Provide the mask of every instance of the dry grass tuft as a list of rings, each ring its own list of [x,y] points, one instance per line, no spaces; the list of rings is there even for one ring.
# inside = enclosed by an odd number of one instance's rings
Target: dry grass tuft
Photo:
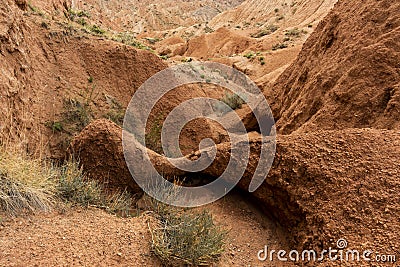
[[[55,193],[56,189],[55,180],[57,173],[53,167],[44,165],[42,161],[29,159],[21,155],[0,148],[0,210],[1,210],[13,216],[23,212],[50,211],[55,201]]]
[[[133,203],[132,197],[127,191],[120,192],[116,192],[108,194],[105,193],[103,185],[96,181],[87,178],[80,167],[78,161],[70,160],[60,167],[60,174],[57,188],[58,196],[64,201],[87,208],[87,207],[91,206],[103,209],[110,213],[126,217],[138,214],[132,210]]]

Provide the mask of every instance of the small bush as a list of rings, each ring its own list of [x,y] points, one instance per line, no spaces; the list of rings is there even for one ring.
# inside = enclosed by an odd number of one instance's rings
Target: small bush
[[[188,62],[192,62],[193,60],[191,57],[187,58],[185,57],[181,59],[181,62],[187,63]]]
[[[112,121],[118,125],[121,126],[123,125],[123,122],[125,114],[125,110],[122,105],[114,97],[107,95],[106,96],[106,101],[109,106],[109,110],[108,111],[103,117],[104,117]]]
[[[153,49],[148,46],[145,45],[138,41],[134,36],[134,35],[128,32],[120,32],[119,34],[113,35],[111,39],[114,41],[122,43],[127,45],[132,46],[138,49],[146,50],[152,52],[154,52]]]
[[[78,18],[76,21],[77,23],[83,26],[87,26],[87,23],[85,19],[83,18]]]
[[[285,33],[286,36],[291,36],[296,37],[300,36],[301,32],[298,28],[292,28],[294,29],[287,30]]]
[[[99,35],[101,35],[105,34],[106,31],[98,26],[97,25],[93,25],[88,29],[93,33]]]
[[[272,48],[273,51],[280,49],[283,49],[288,47],[287,44],[283,43],[279,43],[272,46]]]
[[[64,110],[62,114],[63,120],[63,129],[70,133],[74,133],[80,131],[90,123],[95,117],[94,111],[92,109],[92,105],[97,95],[95,95],[95,86],[94,84],[90,87],[88,86],[86,90],[82,93],[80,97],[76,98],[68,99],[64,99]],[[93,83],[93,78],[89,76],[88,81],[89,83]]]
[[[224,241],[226,233],[214,224],[212,217],[206,210],[200,213],[193,213],[187,212],[181,213],[171,213],[161,218],[158,224],[158,227],[152,230],[152,249],[156,256],[165,264],[175,266],[180,263],[191,265],[191,266],[206,265],[216,261],[223,252]]]
[[[163,150],[161,142],[161,137],[163,116],[162,115],[158,115],[154,120],[149,129],[146,133],[145,135],[145,139],[146,147],[147,147],[156,152],[160,154],[164,151]]]
[[[221,101],[228,105],[231,109],[235,110],[236,109],[241,108],[242,104],[246,103],[245,102],[245,100],[240,96],[239,95],[234,93],[226,92],[225,95],[219,100]]]
[[[56,132],[60,132],[63,131],[63,126],[62,122],[58,121],[49,121],[45,123],[45,126],[49,128],[54,132],[52,133]]]
[[[45,29],[49,29],[49,24],[44,21],[41,23],[41,27]]]
[[[183,264],[192,266],[209,265],[217,261],[223,251],[224,243],[226,236],[226,231],[215,225],[212,216],[208,211],[198,212],[194,212],[191,210],[183,210],[157,201],[152,199],[152,206],[155,213],[156,222],[150,227],[152,238],[152,251],[166,266],[178,266]],[[175,198],[179,196],[179,192],[176,186],[171,186],[168,191],[166,188],[156,188],[157,192],[167,194],[167,197]]]
[[[90,16],[89,12],[83,10],[79,10],[71,9],[72,8],[68,9],[67,17],[71,20],[73,21],[77,18],[82,18],[87,17],[85,18],[90,18]]]
[[[79,168],[77,163],[73,161],[68,161],[65,165],[61,166],[60,175],[58,184],[57,189],[58,196],[65,201],[71,202],[86,207],[90,205],[97,205],[102,204],[102,189],[99,183],[95,181],[86,179],[81,168]]]
[[[256,38],[260,38],[264,36],[269,35],[273,33],[279,29],[279,27],[275,25],[271,24],[273,25],[268,25],[267,27],[252,35],[252,37]]]
[[[92,206],[103,209],[110,213],[126,217],[132,215],[132,196],[127,191],[117,192],[106,194],[103,186],[98,182],[87,178],[80,167],[77,161],[70,160],[60,167],[60,174],[57,189],[57,193],[60,198],[66,202],[81,206],[86,208]]]
[[[207,26],[204,28],[204,32],[207,33],[213,33],[214,31],[214,29],[210,28],[212,27]]]
[[[43,17],[45,16],[44,12],[39,8],[29,3],[28,6],[32,13],[36,14]]]
[[[76,99],[68,99],[64,101],[64,108],[66,110],[62,114],[64,118],[65,124],[70,126],[68,130],[74,132],[79,132],[85,127],[92,121],[94,117],[92,109],[90,103]]]
[[[255,56],[254,52],[251,51],[243,55],[245,57],[249,59],[254,58],[252,57],[256,57]]]

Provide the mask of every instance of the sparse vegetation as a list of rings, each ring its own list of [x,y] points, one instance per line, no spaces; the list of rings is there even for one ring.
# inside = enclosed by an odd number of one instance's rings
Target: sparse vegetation
[[[58,121],[49,121],[45,123],[45,126],[49,127],[53,132],[53,133],[56,132],[61,132],[63,130],[63,126],[62,122]]]
[[[89,29],[92,33],[99,35],[101,35],[105,34],[106,31],[100,27],[96,25],[92,25]]]
[[[146,50],[153,52],[155,52],[151,48],[143,44],[136,39],[133,34],[132,34],[128,32],[121,32],[116,34],[111,37],[112,40],[118,42],[134,47],[139,49]]]
[[[193,61],[194,60],[190,57],[187,58],[185,57],[181,59],[182,60],[180,61],[185,63]]]
[[[245,102],[244,98],[240,96],[237,94],[229,92],[224,93],[226,94],[219,100],[221,101],[227,105],[232,109],[234,110],[240,108]]]
[[[30,159],[25,156],[13,151],[7,151],[3,148],[0,148],[0,210],[12,216],[26,212],[45,211],[50,211],[55,203],[55,197],[56,187],[55,178],[57,174],[56,170],[51,166],[45,165],[39,160],[34,160]]]
[[[47,22],[43,21],[41,24],[41,27],[45,29],[49,29],[49,24]]]
[[[146,37],[145,40],[149,42],[151,44],[155,44],[155,43],[160,41],[160,39],[158,38],[154,38]]]
[[[86,18],[78,18],[76,21],[77,23],[83,26],[87,26],[88,24],[85,19]]]
[[[101,205],[102,199],[102,189],[99,183],[93,180],[87,180],[83,173],[82,169],[78,167],[77,163],[73,161],[69,161],[61,167],[59,182],[57,188],[57,193],[59,197],[65,201],[80,205],[84,207],[88,207],[90,205]]]
[[[152,199],[152,206],[156,220],[151,226],[149,225],[152,236],[152,251],[166,266],[178,266],[183,264],[191,266],[200,266],[209,265],[217,261],[224,249],[224,242],[226,235],[226,231],[215,225],[212,216],[208,211],[198,212],[194,212],[191,210],[183,210],[157,201]],[[170,191],[165,193],[172,197],[176,196],[180,192],[174,192],[178,190],[173,186]],[[158,193],[161,190],[157,189]],[[160,189],[165,191],[167,189]]]
[[[59,166],[51,164],[39,159],[33,159],[25,155],[10,149],[6,149],[2,147],[0,150],[0,210],[11,216],[19,215],[23,213],[30,212],[43,211],[47,212],[52,210],[62,200],[72,204],[84,207],[93,206],[103,209],[110,213],[124,216],[128,216],[132,215],[132,199],[130,194],[126,192],[116,192],[112,194],[106,194],[103,187],[99,182],[88,179],[83,172],[76,161],[70,160]]]
[[[67,202],[84,207],[94,206],[105,210],[110,213],[125,216],[132,216],[132,197],[127,191],[119,192],[115,192],[112,194],[106,194],[104,188],[100,182],[88,179],[79,166],[78,162],[70,160],[60,167],[59,176],[59,180],[57,184],[57,193],[58,197]]]
[[[294,29],[287,30],[285,33],[286,36],[291,36],[296,37],[300,36],[301,31],[297,28],[292,28]]]
[[[82,18],[87,17],[85,18],[90,18],[90,16],[89,12],[83,10],[79,10],[71,9],[72,8],[68,9],[67,16],[71,21],[75,21],[76,18]]]
[[[273,51],[286,48],[288,47],[288,45],[284,43],[278,43],[274,45],[273,44],[272,49]]]
[[[279,29],[279,27],[275,25],[271,24],[272,25],[268,25],[266,28],[262,29],[258,32],[252,35],[252,37],[256,38],[260,38],[264,36],[269,35],[273,33]]]
[[[249,51],[249,52],[243,55],[245,57],[249,59],[253,59],[251,58],[255,57],[255,55],[253,51]]]
[[[146,133],[145,135],[145,139],[146,147],[147,147],[160,154],[163,152],[161,141],[162,121],[163,116],[162,115],[158,115],[154,120],[149,129]]]
[[[118,125],[121,126],[123,125],[123,122],[125,114],[125,110],[123,107],[115,98],[109,97],[106,96],[106,98],[107,102],[110,107],[108,112],[104,115],[104,117],[112,121]]]
[[[64,107],[65,111],[62,113],[63,119],[62,124],[62,128],[71,132],[79,132],[85,127],[94,119],[94,115],[91,106],[91,102],[82,101],[78,99],[64,99]]]
[[[95,96],[95,84],[91,84],[93,85],[87,87],[80,97],[68,99],[64,99],[64,110],[62,113],[63,118],[61,122],[63,129],[71,133],[79,132],[91,122],[95,117],[93,109],[92,111],[92,106]],[[93,83],[93,78],[89,76],[88,80],[89,84]]]
[[[206,33],[210,33],[214,32],[214,29],[210,28],[212,27],[207,26],[204,28],[204,32]]]
[[[259,59],[261,65],[265,65],[265,58],[262,56],[260,56]]]
[[[33,13],[38,15],[44,17],[45,14],[44,13],[41,9],[35,6],[30,3],[28,3],[28,6],[31,12],[33,12]]]

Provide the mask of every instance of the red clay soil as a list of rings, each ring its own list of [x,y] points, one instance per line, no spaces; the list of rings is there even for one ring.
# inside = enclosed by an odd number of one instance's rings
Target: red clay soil
[[[341,238],[346,238],[351,249],[371,249],[377,252],[399,255],[400,246],[400,227],[399,223],[400,205],[400,157],[400,131],[370,129],[348,129],[337,131],[321,131],[305,134],[298,133],[286,136],[278,136],[276,154],[273,166],[261,187],[252,194],[258,203],[258,207],[274,217],[288,232],[288,240],[294,249],[314,249],[320,251],[329,247],[335,247],[335,242]],[[121,131],[117,124],[107,123],[113,131],[101,132],[107,121],[95,121],[89,127],[94,136],[84,132],[77,138],[80,149],[86,149],[86,154],[81,156],[84,160],[84,167],[88,172],[99,168],[99,164],[95,159],[102,159],[105,166],[112,165],[117,177],[131,180],[128,170],[121,160],[116,162],[107,155],[122,158]],[[261,144],[258,136],[253,134],[250,141],[251,152],[247,169],[237,187],[246,191],[258,162]],[[214,162],[202,173],[207,177],[218,177],[224,170],[230,158],[230,143],[220,143]],[[149,155],[157,169],[170,176],[186,176],[187,174],[172,167],[164,157],[150,151]],[[99,136],[108,135],[104,142],[108,143],[93,144]],[[103,150],[104,145],[117,148],[113,151]],[[189,158],[196,157],[194,152]]]
[[[138,217],[132,218],[118,218],[98,209],[90,208],[86,210],[75,208],[64,213],[39,214],[32,216],[13,218],[4,217],[0,224],[0,266],[162,266],[151,251],[151,238],[147,222],[152,213],[144,213]],[[228,234],[221,259],[215,266],[227,267],[232,266],[291,266],[293,265],[276,262],[260,262],[257,257],[257,252],[267,245],[288,250],[289,246],[286,241],[286,233],[284,229],[260,212],[259,209],[238,193],[234,192],[223,199],[205,207],[212,215],[216,224],[227,230]]]
[[[89,101],[94,117],[101,117],[111,109],[107,99],[115,99],[121,106],[126,106],[135,90],[146,80],[155,73],[167,67],[166,63],[150,52],[136,49],[101,37],[94,37],[84,33],[79,30],[62,26],[59,22],[53,21],[29,11],[22,10],[12,1],[8,0],[0,2],[0,51],[1,55],[0,66],[0,92],[1,138],[19,138],[28,143],[26,148],[31,154],[36,147],[49,149],[42,154],[56,158],[64,157],[66,147],[64,143],[76,133],[65,131],[53,131],[49,126],[52,122],[63,121],[64,103],[72,99],[79,99],[83,102]],[[60,8],[66,8],[61,5],[56,6]]]
[[[279,78],[271,89],[266,93],[277,123],[278,132],[288,134],[294,131],[313,131],[317,129],[342,129],[350,127],[362,128],[369,127],[388,129],[400,128],[400,3],[387,0],[383,1],[366,0],[361,2],[351,1],[339,1],[334,8],[324,19],[305,43],[301,52],[297,59]]]

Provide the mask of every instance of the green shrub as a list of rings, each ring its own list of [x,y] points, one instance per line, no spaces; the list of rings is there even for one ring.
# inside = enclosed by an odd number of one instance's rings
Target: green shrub
[[[134,47],[138,49],[147,50],[151,52],[154,52],[153,49],[143,44],[137,40],[134,36],[134,35],[129,32],[121,32],[116,34],[111,37],[112,40],[118,42]]]
[[[45,126],[50,128],[53,132],[53,133],[55,132],[59,132],[63,131],[63,125],[61,121],[49,121],[45,123]]]
[[[301,32],[298,28],[292,28],[294,29],[287,30],[285,33],[286,36],[291,36],[296,37],[300,36]]]
[[[245,57],[249,59],[254,58],[252,57],[256,57],[255,56],[254,52],[250,51],[249,52],[243,55]]]
[[[163,116],[162,115],[158,115],[154,120],[151,125],[149,129],[146,133],[145,135],[145,139],[146,147],[147,147],[156,152],[160,154],[164,151],[163,150],[161,142],[161,137]]]
[[[85,207],[92,206],[103,209],[110,213],[122,216],[132,216],[132,196],[126,191],[118,191],[109,194],[105,193],[104,186],[97,181],[88,179],[79,166],[78,162],[70,160],[60,167],[59,179],[57,185],[57,193],[60,198],[66,202]]]
[[[235,110],[236,109],[241,108],[242,104],[246,103],[245,102],[244,98],[240,96],[237,94],[229,92],[224,93],[226,94],[219,100],[221,101],[228,105],[231,109]]]
[[[107,98],[107,103],[108,103],[110,107],[108,112],[104,115],[104,117],[112,121],[118,125],[122,127],[125,114],[125,110],[121,104],[114,98],[110,97]]]
[[[94,33],[98,35],[102,35],[105,34],[106,31],[98,26],[97,25],[93,25],[88,29],[93,33]]]
[[[279,29],[279,27],[275,25],[271,24],[273,25],[268,25],[266,28],[262,29],[258,32],[252,35],[252,37],[256,38],[260,38],[264,36],[269,35],[273,33]]]
[[[226,231],[214,224],[212,216],[208,211],[196,212],[190,210],[185,210],[162,203],[151,198],[152,207],[156,221],[150,227],[152,238],[152,251],[162,262],[165,266],[179,266],[183,264],[191,266],[209,265],[217,261],[224,250],[224,241],[226,237]],[[160,188],[159,185],[155,190],[159,193],[165,194],[166,197],[174,198],[179,197],[179,191],[176,186]]]
[[[98,182],[93,180],[88,180],[83,173],[82,169],[78,167],[78,163],[73,161],[69,161],[61,167],[59,180],[57,188],[57,192],[59,197],[65,201],[71,202],[86,207],[90,205],[97,205],[102,204],[102,188]]]
[[[283,49],[288,47],[287,44],[283,43],[279,43],[272,46],[272,48],[273,51],[280,49]]]
[[[73,21],[77,18],[82,18],[87,17],[85,18],[90,18],[90,16],[89,12],[83,10],[79,10],[71,9],[72,8],[68,9],[67,17],[71,20]]]

